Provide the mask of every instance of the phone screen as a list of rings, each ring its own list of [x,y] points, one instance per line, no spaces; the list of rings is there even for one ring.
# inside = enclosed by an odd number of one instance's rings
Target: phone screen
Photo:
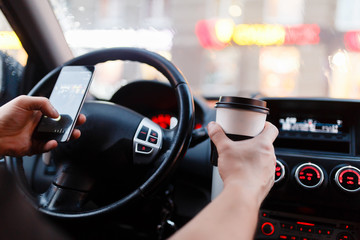
[[[45,116],[42,117],[36,130],[35,135],[39,138],[45,140],[54,139],[61,142],[64,142],[69,140],[76,122],[90,85],[93,77],[94,70],[94,66],[67,66],[62,68],[49,99],[51,103],[58,112],[60,116],[56,119],[49,118]]]

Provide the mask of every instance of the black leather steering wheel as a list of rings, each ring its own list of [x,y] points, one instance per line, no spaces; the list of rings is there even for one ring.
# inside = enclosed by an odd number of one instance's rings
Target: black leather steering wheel
[[[53,159],[59,167],[56,176],[48,190],[42,194],[33,194],[28,184],[24,174],[22,158],[6,157],[7,166],[14,174],[25,194],[33,205],[40,211],[48,215],[64,218],[79,218],[100,215],[118,209],[135,200],[146,197],[153,192],[168,176],[174,168],[176,164],[184,155],[189,145],[194,122],[194,107],[193,98],[187,82],[179,70],[169,61],[157,54],[143,49],[131,48],[115,48],[96,51],[77,57],[63,65],[92,65],[110,60],[127,60],[141,62],[154,67],[168,79],[176,94],[178,105],[178,122],[175,128],[166,131],[140,114],[121,106],[107,102],[94,101],[85,103],[81,112],[87,116],[87,122],[81,126],[82,136],[78,139],[65,144],[60,144],[58,148],[52,152]],[[92,209],[86,208],[82,205],[91,191],[94,184],[94,172],[100,162],[106,164],[120,168],[124,171],[124,167],[139,165],[143,168],[149,166],[152,170],[141,184],[114,202]],[[36,96],[45,96],[49,94],[62,67],[62,65],[49,73],[32,89],[29,95]]]

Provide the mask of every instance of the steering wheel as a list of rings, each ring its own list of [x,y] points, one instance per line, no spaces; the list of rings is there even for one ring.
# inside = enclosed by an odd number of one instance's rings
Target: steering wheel
[[[110,60],[126,60],[135,61],[147,64],[155,68],[165,76],[169,81],[176,94],[178,107],[178,123],[172,130],[164,130],[147,118],[129,109],[109,102],[97,101],[85,102],[81,112],[87,117],[86,123],[78,128],[83,132],[79,139],[61,144],[51,153],[53,160],[58,167],[56,175],[47,191],[41,194],[33,193],[25,177],[22,158],[6,157],[7,166],[13,173],[25,195],[38,210],[48,215],[64,218],[81,218],[104,214],[120,208],[138,199],[144,198],[153,193],[157,188],[170,174],[175,167],[177,162],[183,157],[189,145],[194,122],[194,104],[192,95],[187,82],[179,70],[170,62],[158,54],[143,49],[131,48],[115,48],[96,51],[77,57],[63,65],[92,65]],[[84,205],[96,181],[97,172],[104,169],[105,164],[105,170],[117,168],[121,172],[131,171],[135,168],[148,169],[146,175],[135,188],[123,194],[113,202],[92,208]],[[62,65],[49,73],[32,89],[29,95],[36,96],[49,94],[62,67]],[[119,191],[117,188],[111,191]]]

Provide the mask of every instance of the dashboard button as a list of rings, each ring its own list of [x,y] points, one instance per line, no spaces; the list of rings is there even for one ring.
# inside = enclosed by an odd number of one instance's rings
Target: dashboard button
[[[319,235],[323,234],[324,230],[323,232],[323,229],[319,228],[316,228],[315,231],[316,234],[321,234]]]
[[[148,133],[149,129],[148,127],[143,126],[138,134],[137,138],[141,140],[145,141]]]
[[[341,233],[337,236],[337,238],[335,239],[340,240],[353,240],[353,238],[349,233],[345,232]]]
[[[335,181],[338,186],[345,191],[350,192],[356,192],[360,190],[360,170],[352,166],[346,166],[341,168],[336,172],[335,177]]]
[[[295,178],[298,183],[305,188],[316,188],[320,186],[323,182],[324,178],[324,174],[322,170],[318,165],[311,163],[304,163],[297,168],[295,174]]]
[[[324,229],[323,232],[324,235],[328,235],[328,236],[332,235],[333,231],[332,229]]]
[[[283,223],[281,223],[281,228],[291,230],[295,230],[295,225],[291,224]]]
[[[353,225],[345,224],[340,224],[340,229],[349,230],[353,230],[354,228],[354,226]]]

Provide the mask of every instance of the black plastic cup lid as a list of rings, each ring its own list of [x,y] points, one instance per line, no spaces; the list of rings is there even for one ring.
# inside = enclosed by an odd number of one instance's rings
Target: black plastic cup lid
[[[247,98],[228,96],[221,96],[219,100],[220,101],[216,103],[215,108],[233,108],[249,110],[259,112],[266,114],[268,114],[270,109],[266,107],[267,105],[266,101],[259,100],[257,99]]]

